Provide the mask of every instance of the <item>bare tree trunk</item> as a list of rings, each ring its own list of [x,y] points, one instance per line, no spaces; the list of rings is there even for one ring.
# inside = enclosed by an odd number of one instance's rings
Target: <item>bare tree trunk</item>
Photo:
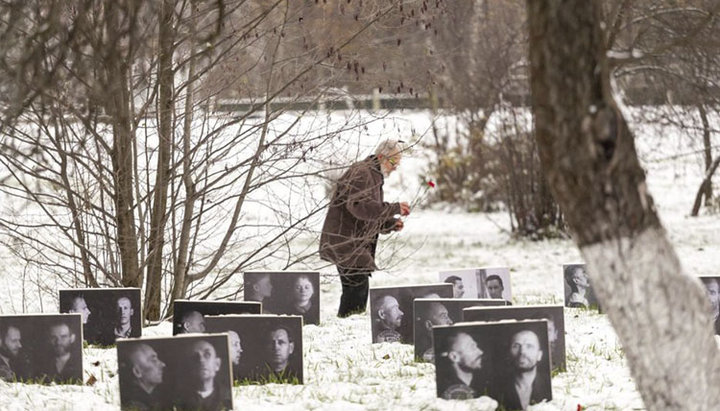
[[[116,209],[117,239],[121,263],[123,285],[131,287],[141,287],[142,281],[138,263],[137,237],[134,216],[133,171],[134,160],[132,148],[134,139],[133,129],[131,125],[130,96],[128,73],[129,67],[119,54],[122,53],[117,42],[110,43],[116,45],[106,53],[107,74],[106,108],[113,121],[113,143],[111,152],[114,184],[115,188],[114,199]],[[108,37],[117,40],[121,35],[120,23],[122,10],[111,1],[106,1],[105,6],[107,15],[107,25]]]
[[[703,127],[703,142],[705,166],[706,174],[711,169],[712,163],[712,149],[710,136],[711,132],[706,110],[704,104],[699,104],[698,108]],[[705,200],[705,204],[708,205],[712,199],[713,194],[712,185],[712,173],[709,173],[709,179],[706,175],[707,182],[704,189]]]
[[[191,46],[185,99],[182,148],[183,168],[182,180],[185,191],[183,214],[176,262],[173,275],[174,279],[170,308],[174,306],[172,302],[185,296],[187,288],[186,276],[188,272],[189,248],[195,201],[197,200],[195,184],[192,178],[191,169],[191,128],[193,119],[194,89],[194,80],[196,73],[195,47]],[[194,42],[194,7],[191,11],[191,42]]]
[[[174,0],[163,0],[161,11],[159,29],[159,48],[158,79],[159,97],[158,126],[158,159],[151,217],[147,273],[147,283],[144,314],[146,319],[152,321],[159,321],[161,301],[161,288],[163,273],[163,252],[165,227],[167,212],[167,203],[173,133],[174,94],[173,85],[174,81],[173,64],[174,41],[173,30]]]
[[[542,163],[550,185],[585,260],[596,292],[623,345],[633,377],[647,408],[653,410],[714,410],[720,402],[720,366],[708,300],[698,281],[684,274],[657,216],[652,199],[646,188],[644,173],[638,162],[632,135],[612,96],[607,65],[605,36],[601,28],[601,2],[597,0],[528,0],[532,100],[536,133]]]

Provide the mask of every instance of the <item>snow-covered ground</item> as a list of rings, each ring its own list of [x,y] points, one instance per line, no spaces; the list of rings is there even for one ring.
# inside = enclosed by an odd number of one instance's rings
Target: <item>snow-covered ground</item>
[[[304,352],[305,384],[297,386],[276,384],[234,387],[233,394],[236,409],[251,410],[283,409],[288,410],[321,409],[353,410],[358,409],[435,409],[470,410],[495,409],[498,403],[488,398],[465,401],[449,401],[436,398],[434,365],[413,362],[413,346],[396,344],[371,344],[368,314],[341,319],[335,317],[341,284],[332,276],[335,269],[318,263],[317,269],[327,275],[321,287],[321,325],[304,327]],[[508,217],[503,213],[473,214],[441,209],[417,209],[408,217],[403,232],[381,240],[379,262],[393,261],[387,270],[374,274],[371,286],[401,285],[435,282],[439,270],[476,266],[503,265],[511,267],[514,304],[552,303],[562,301],[561,267],[563,263],[580,261],[579,252],[571,240],[550,240],[535,242],[510,237]],[[718,215],[688,216],[702,173],[697,156],[670,157],[673,152],[695,150],[680,131],[667,128],[661,131],[638,127],[638,149],[648,171],[648,182],[663,222],[687,272],[693,275],[716,275],[720,250],[720,219]],[[586,409],[639,409],[643,406],[630,375],[618,340],[604,315],[582,310],[566,310],[565,316],[568,371],[553,377],[553,401],[531,407],[535,410],[576,410],[579,404]],[[92,386],[45,386],[0,382],[0,408],[6,410],[37,409],[119,409],[119,400],[116,353],[114,349],[84,348],[84,379],[94,376],[98,381]],[[391,201],[411,200],[418,194],[417,175],[422,169],[423,157],[418,155],[403,160],[403,172],[393,176],[387,181],[386,200]],[[3,313],[17,312],[27,303],[20,301],[22,266],[12,263],[8,251],[0,248],[0,255],[8,262],[0,275],[0,283],[6,291],[0,298]],[[424,113],[411,113],[400,117],[397,124],[407,124],[403,127],[385,126],[368,132],[377,136],[406,135],[409,123],[421,134],[430,122]],[[170,322],[144,329],[144,335],[172,335]],[[54,310],[46,304],[42,309],[48,313]],[[390,259],[390,252],[401,254]]]

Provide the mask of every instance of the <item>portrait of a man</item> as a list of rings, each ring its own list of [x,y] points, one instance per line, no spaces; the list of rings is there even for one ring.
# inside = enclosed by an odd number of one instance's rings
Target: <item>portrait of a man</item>
[[[221,368],[222,361],[213,345],[206,340],[201,339],[192,344],[189,351],[189,369],[191,380],[191,385],[188,390],[184,390],[183,398],[180,403],[180,409],[205,410],[210,411],[232,409],[229,392],[220,388],[216,379]]]
[[[418,351],[422,353],[420,357],[425,361],[434,362],[434,350],[432,336],[432,327],[439,325],[452,325],[453,321],[449,316],[448,309],[440,302],[433,301],[422,305],[422,310],[418,313],[420,322],[419,330],[416,330],[416,338],[415,342],[418,346]],[[418,335],[422,333],[422,336]]]
[[[72,298],[71,302],[71,306],[68,312],[73,313],[80,313],[82,316],[82,321],[83,325],[87,324],[91,313],[86,302],[84,297],[80,294]]]
[[[216,315],[247,314],[260,314],[262,303],[253,301],[252,302],[244,301],[218,301],[196,300],[175,300],[173,303],[173,335],[192,333],[202,333],[206,332],[206,317]]]
[[[297,372],[290,367],[290,358],[293,354],[295,350],[295,343],[288,329],[282,326],[277,326],[272,328],[267,332],[266,339],[266,362],[271,372],[277,376],[284,378],[292,378]]]
[[[232,330],[227,330],[229,338],[230,358],[233,374],[234,379],[240,379],[237,377],[241,375],[240,364],[242,356],[243,351],[241,338],[238,333]]]
[[[551,399],[549,381],[545,376],[538,373],[538,365],[546,354],[541,345],[539,336],[533,330],[522,330],[513,334],[508,345],[509,367],[507,374],[500,381],[491,396],[508,409],[520,409],[525,410],[529,405]]]
[[[4,324],[0,326],[0,378],[6,381],[15,381],[21,378],[20,369],[22,365],[20,359],[20,352],[22,348],[22,337],[20,329],[16,326],[9,324]]]
[[[589,293],[590,285],[589,280],[583,265],[574,265],[566,269],[565,274],[566,283],[569,285],[571,292],[566,298],[566,306],[572,308],[590,308]]]
[[[193,333],[201,333],[205,332],[205,320],[203,315],[197,311],[191,310],[186,312],[182,315],[181,324],[181,329],[178,334]]]
[[[378,332],[374,340],[375,343],[390,342],[402,342],[402,337],[398,329],[402,324],[404,313],[400,310],[399,303],[396,298],[390,295],[384,295],[379,297],[372,305],[374,309],[373,314],[377,327]]]
[[[236,381],[265,383],[269,382],[292,383],[303,383],[302,317],[297,315],[223,315],[221,316],[206,316],[206,321],[208,332],[220,332],[227,333],[229,337],[230,363],[232,370],[233,377]]]
[[[30,382],[68,384],[81,383],[83,378],[82,357],[82,318],[80,314],[66,314],[29,314],[0,316],[0,379],[10,382]]]
[[[125,338],[138,337],[142,335],[140,300],[140,288],[90,288],[86,289],[59,289],[60,312],[67,313],[78,313],[82,316],[83,339],[91,344],[108,345],[115,344],[117,338]]]
[[[484,392],[487,385],[487,381],[481,372],[483,365],[483,358],[484,352],[473,337],[467,332],[460,330],[452,330],[448,335],[438,338],[436,350],[437,355],[436,362],[438,369],[438,395],[445,399],[466,399],[477,398]]]
[[[452,275],[446,278],[445,278],[444,282],[448,283],[453,284],[453,298],[462,298],[465,293],[463,279],[458,276]]]
[[[228,339],[228,334],[204,334],[168,337],[119,339],[117,347],[121,408],[125,410],[198,410],[211,411],[232,409],[232,382],[230,377]]]
[[[166,365],[158,356],[157,352],[148,344],[140,343],[132,346],[128,353],[127,371],[131,376],[130,381],[121,392],[123,397],[124,408],[144,410],[158,409],[163,406],[163,397],[160,386],[163,382],[163,375]]]
[[[526,320],[543,320],[547,321],[547,331],[549,342],[549,351],[551,355],[550,359],[552,368],[556,370],[564,370],[566,366],[565,339],[564,337],[565,329],[564,314],[563,305],[558,304],[556,305],[507,306],[495,307],[473,307],[465,308],[463,316],[464,321],[482,321],[487,322],[492,321],[513,320],[517,321]]]
[[[370,288],[370,305],[371,335],[373,343],[394,342],[413,345],[415,337],[415,327],[417,320],[413,314],[415,299],[453,299],[453,285],[449,283],[436,283],[406,286]]]
[[[82,378],[82,364],[79,350],[73,349],[80,346],[76,344],[77,335],[66,322],[57,322],[49,327],[46,337],[50,355],[46,359],[40,366],[41,374],[48,380],[64,382],[74,381]]]

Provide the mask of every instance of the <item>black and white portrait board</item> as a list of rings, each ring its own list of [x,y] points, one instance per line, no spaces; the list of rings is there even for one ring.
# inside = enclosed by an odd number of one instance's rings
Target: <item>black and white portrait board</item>
[[[716,335],[720,335],[720,276],[700,276],[700,280],[703,286],[706,291],[714,321],[714,327]]]
[[[232,409],[232,381],[229,363],[229,338],[227,334],[194,334],[160,338],[120,339],[117,343],[118,371],[121,408],[130,410],[143,409],[164,409],[203,410],[207,411]]]
[[[439,273],[439,281],[451,284],[453,285],[453,298],[479,298],[477,283],[477,268],[469,268],[467,269],[462,269],[444,270]]]
[[[206,331],[205,322],[205,317],[209,315],[240,314],[261,314],[262,303],[258,302],[236,301],[211,301],[175,300],[173,304],[173,335],[191,333],[203,333]]]
[[[220,316],[206,316],[206,323],[207,331],[228,333],[230,340],[230,362],[232,366],[234,380],[243,382],[251,381],[263,383],[272,382],[303,383],[303,350],[302,335],[303,320],[301,316],[256,315],[222,315]]]
[[[114,344],[117,338],[136,338],[142,336],[142,319],[141,296],[139,288],[90,288],[86,289],[59,289],[60,313],[80,313],[83,319],[84,337],[89,344],[108,345]]]
[[[83,376],[82,346],[83,342],[82,325],[82,318],[81,314],[38,314],[6,315],[0,316],[0,378],[6,381],[31,381],[45,383],[54,382],[59,383],[82,384]]]
[[[414,338],[413,301],[417,298],[452,298],[452,284],[444,283],[432,284],[370,288],[369,292],[371,327],[373,343],[392,342],[398,342],[408,344],[413,344]]]
[[[533,404],[552,399],[550,365],[548,354],[547,321],[503,321],[499,322],[464,322],[453,325],[432,327],[435,346],[437,396],[446,399],[470,399],[486,395],[496,399],[503,408],[513,410],[524,409]]]
[[[599,309],[599,305],[592,288],[589,277],[587,273],[585,264],[578,263],[572,264],[563,264],[563,272],[565,291],[565,306],[571,308],[576,308]]]
[[[478,268],[476,272],[476,280],[478,291],[478,298],[486,298],[497,299],[505,301],[506,305],[511,305],[512,297],[510,269],[506,267],[487,267],[485,268]]]
[[[504,306],[504,301],[493,299],[476,299],[454,298],[447,299],[427,298],[418,298],[414,300],[413,316],[415,324],[414,327],[414,337],[415,359],[418,361],[434,362],[434,351],[432,341],[432,327],[439,325],[451,325],[463,321],[463,309],[467,307],[484,306]]]
[[[548,320],[548,334],[552,369],[562,371],[566,369],[565,331],[564,314],[564,307],[561,305],[534,305],[530,306],[476,307],[463,308],[463,321],[468,322],[486,321],[485,322],[508,320]]]
[[[244,300],[262,302],[263,314],[277,314],[300,315],[304,318],[304,324],[320,324],[319,272],[303,271],[279,271],[275,272],[267,271],[250,271],[244,273]]]

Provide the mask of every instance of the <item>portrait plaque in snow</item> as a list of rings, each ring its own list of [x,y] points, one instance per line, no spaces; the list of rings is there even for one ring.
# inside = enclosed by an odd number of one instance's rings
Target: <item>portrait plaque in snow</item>
[[[564,310],[562,305],[533,305],[531,306],[480,307],[471,307],[463,309],[463,321],[467,322],[513,320],[548,320],[548,334],[551,358],[552,369],[562,371],[566,369],[566,362],[564,318]]]
[[[565,306],[571,308],[583,308],[600,310],[599,305],[591,286],[589,277],[588,277],[585,264],[563,264],[563,273],[565,284]]]
[[[320,317],[319,280],[319,272],[300,271],[292,272],[288,271],[272,272],[251,271],[244,273],[244,301],[262,301],[263,314],[278,314],[301,315],[304,320],[304,324],[319,324]]]
[[[478,268],[476,276],[478,291],[478,298],[486,298],[497,299],[505,301],[506,305],[511,305],[512,297],[510,270],[506,267],[490,267],[488,268]]]
[[[258,382],[262,383],[275,382],[303,384],[303,357],[302,334],[303,320],[301,316],[251,315],[222,315],[206,317],[207,332],[219,332],[228,333],[230,340],[230,358],[234,379],[241,382]]]
[[[108,345],[114,344],[117,338],[133,338],[142,336],[142,329],[141,322],[142,316],[140,288],[90,288],[86,289],[63,289],[59,290],[60,313],[78,313],[82,314],[84,337],[89,344]]]
[[[451,284],[453,285],[453,298],[478,298],[477,277],[477,268],[470,268],[468,269],[459,269],[443,271],[439,272],[439,281]]]
[[[185,410],[221,410],[232,409],[232,381],[229,363],[229,347],[227,334],[194,334],[160,338],[120,339],[117,343],[118,369],[121,409],[133,410],[178,409]]]
[[[262,303],[258,302],[236,301],[209,301],[175,300],[173,304],[173,335],[191,333],[204,333],[206,329],[205,324],[205,316],[210,315],[239,314],[261,314]]]
[[[414,300],[413,316],[415,321],[414,330],[414,336],[415,360],[422,361],[434,362],[434,351],[432,341],[432,327],[439,325],[450,325],[463,321],[463,309],[467,307],[482,306],[494,306],[505,305],[504,301],[495,299],[467,299],[463,298],[437,299],[418,298]]]
[[[433,326],[433,335],[435,346],[437,396],[446,399],[468,399],[486,395],[495,398],[504,409],[526,409],[529,405],[552,399],[550,367],[548,353],[547,321],[515,321],[511,322],[465,322],[449,326]],[[527,387],[519,390],[515,387]]]
[[[369,292],[372,339],[374,343],[391,342],[397,342],[409,344],[413,344],[414,339],[413,302],[416,298],[452,298],[452,285],[447,283],[375,288],[370,288]]]
[[[714,328],[716,334],[720,335],[720,276],[701,276],[700,279],[707,293],[711,308],[714,321]]]
[[[0,378],[6,381],[29,381],[45,383],[54,382],[59,383],[82,384],[83,373],[82,356],[82,322],[80,314],[26,314],[22,315],[6,315],[0,317]]]
[[[453,298],[479,298],[484,299],[488,298],[504,300],[507,305],[511,304],[512,297],[509,268],[503,267],[488,267],[484,268],[475,268],[440,271],[439,280],[453,285]]]

